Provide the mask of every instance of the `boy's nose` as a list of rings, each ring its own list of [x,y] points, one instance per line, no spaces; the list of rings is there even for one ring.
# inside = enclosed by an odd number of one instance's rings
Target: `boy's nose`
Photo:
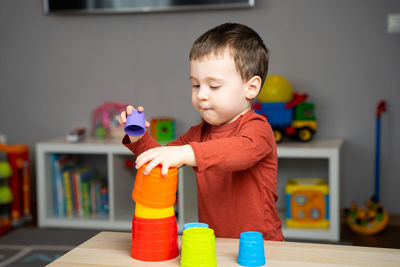
[[[197,98],[200,100],[208,100],[209,96],[207,89],[203,87],[200,87],[199,92],[198,90]]]

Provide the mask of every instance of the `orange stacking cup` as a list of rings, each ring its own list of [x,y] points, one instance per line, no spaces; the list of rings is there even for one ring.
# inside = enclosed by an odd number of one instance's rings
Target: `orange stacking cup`
[[[177,238],[178,235],[177,230],[176,218],[173,216],[167,218],[155,219],[145,219],[134,216],[132,222],[132,231],[131,254],[132,258],[143,261],[163,261],[172,259],[177,257],[179,253]]]
[[[177,181],[178,169],[176,168],[169,168],[167,177],[163,177],[161,174],[161,167],[158,166],[153,169],[148,175],[144,175],[144,170],[147,164],[141,167],[137,172],[135,184],[132,193],[132,199],[136,202],[147,207],[156,209],[167,208],[173,206],[176,200]]]

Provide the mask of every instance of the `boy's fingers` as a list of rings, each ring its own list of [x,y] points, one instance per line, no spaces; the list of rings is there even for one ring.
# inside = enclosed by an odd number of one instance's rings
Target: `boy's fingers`
[[[150,127],[150,124],[146,119],[145,123],[145,127],[148,128]]]
[[[120,124],[122,125],[126,123],[126,112],[124,111],[122,112],[121,113],[119,120]]]
[[[169,174],[168,173],[169,165],[164,163],[162,166],[161,174],[165,177]]]
[[[158,166],[161,163],[157,160],[153,160],[149,162],[144,171],[145,176],[146,175],[150,173],[154,167]]]
[[[134,109],[132,105],[128,105],[126,109],[126,114],[128,115],[132,114],[133,109]]]
[[[136,109],[140,112],[143,112],[144,110],[143,106],[140,106]]]
[[[148,162],[152,160],[152,156],[151,158],[150,154],[152,151],[152,149],[149,149],[138,156],[135,163],[136,163],[136,168],[138,169]]]

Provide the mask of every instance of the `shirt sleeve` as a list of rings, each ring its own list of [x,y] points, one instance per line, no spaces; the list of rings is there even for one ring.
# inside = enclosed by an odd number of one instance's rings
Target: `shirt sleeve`
[[[194,152],[197,164],[198,171],[210,170],[213,171],[238,171],[247,169],[255,165],[269,154],[276,146],[271,127],[265,121],[258,119],[254,119],[243,124],[235,136],[201,142],[189,142]]]
[[[133,143],[132,144],[128,135],[125,135],[122,141],[123,146],[124,145],[132,152],[137,156],[138,156],[142,153],[152,148],[161,146],[158,142],[154,140],[146,130],[146,132],[141,139]]]
[[[143,137],[137,141],[132,144],[128,135],[123,136],[122,144],[124,145],[137,156],[146,151],[152,148],[162,146],[149,134],[147,130]],[[189,141],[197,140],[200,138],[200,134],[202,126],[202,124],[199,124],[190,128],[186,133],[175,140],[167,144],[167,146],[181,146],[189,143]]]

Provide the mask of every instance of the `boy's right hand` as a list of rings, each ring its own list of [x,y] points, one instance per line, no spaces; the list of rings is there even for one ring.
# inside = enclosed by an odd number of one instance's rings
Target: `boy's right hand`
[[[120,116],[118,120],[121,126],[124,127],[127,120],[127,116],[132,114],[132,111],[136,109],[132,106],[133,105],[128,105],[125,111],[121,112]],[[132,143],[135,142],[140,139],[143,135],[141,136],[129,136],[130,139]],[[146,119],[145,123],[145,127],[146,129],[150,127],[150,124]],[[144,108],[141,106],[140,105],[137,109],[140,112],[144,112]]]

